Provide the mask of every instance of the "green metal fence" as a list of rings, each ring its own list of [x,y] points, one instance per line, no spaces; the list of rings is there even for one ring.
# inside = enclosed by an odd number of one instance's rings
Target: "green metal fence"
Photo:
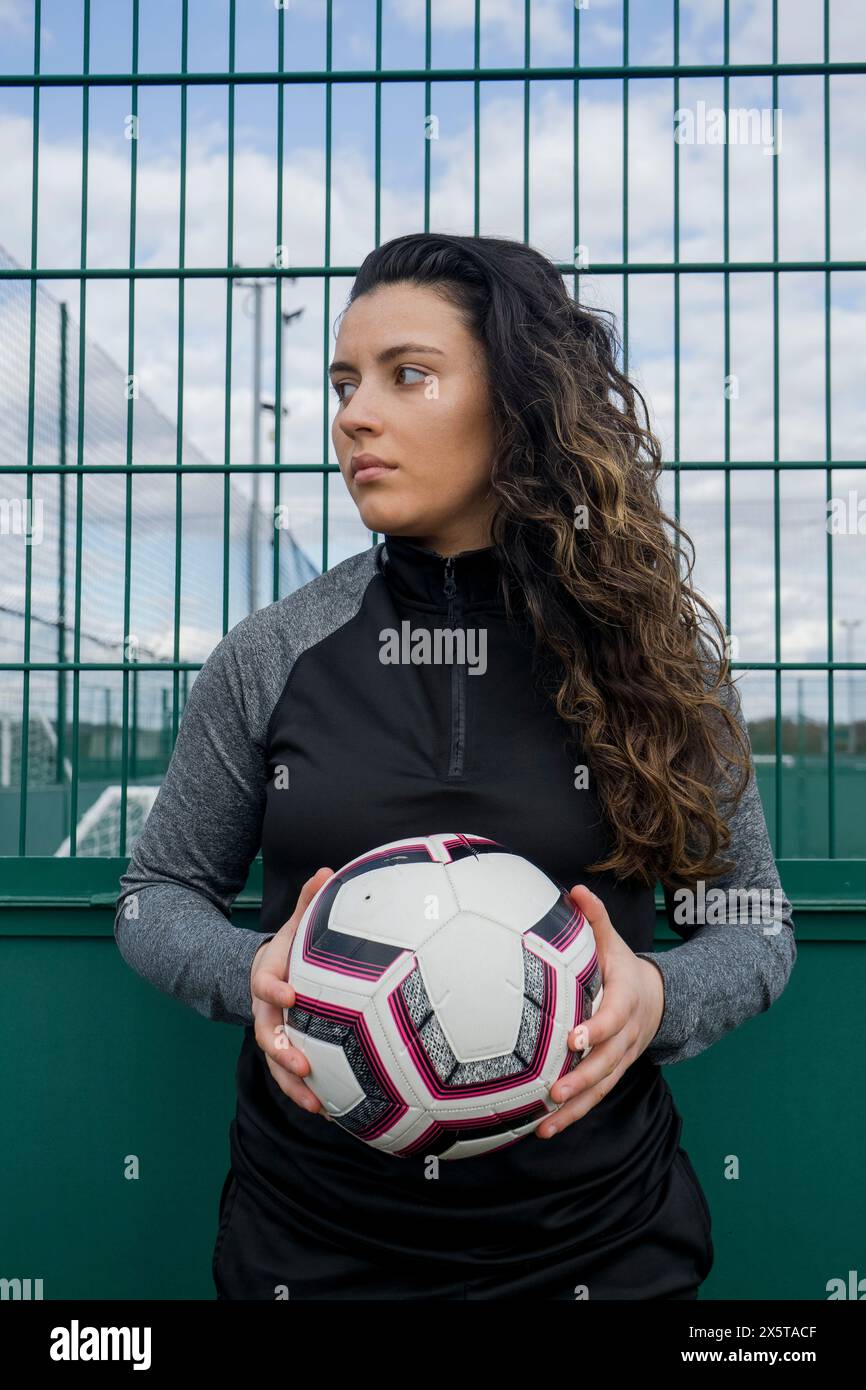
[[[737,634],[735,488],[748,475],[772,480],[772,502],[765,543],[772,552],[772,650],[764,661],[734,655],[733,667],[746,669],[745,700],[766,680],[773,712],[749,719],[776,856],[795,863],[827,860],[857,876],[866,840],[856,806],[863,798],[866,740],[854,709],[860,660],[839,660],[835,635],[841,621],[853,635],[857,621],[838,612],[833,571],[842,547],[864,559],[857,536],[814,527],[807,541],[825,552],[825,651],[818,660],[785,660],[782,568],[784,480],[800,474],[822,477],[826,507],[838,499],[841,467],[862,481],[862,462],[843,439],[842,459],[834,462],[833,305],[858,301],[866,260],[832,258],[831,144],[834,85],[863,75],[864,63],[831,60],[831,4],[822,3],[822,53],[807,61],[779,62],[780,12],[773,3],[771,54],[764,62],[733,62],[730,5],[722,7],[719,61],[681,62],[681,5],[668,7],[670,61],[635,62],[634,15],[640,19],[639,47],[647,47],[645,6],[595,7],[620,22],[622,50],[615,64],[584,56],[594,12],[588,4],[562,5],[574,45],[571,63],[550,67],[533,61],[533,5],[523,4],[523,65],[482,64],[483,6],[474,4],[472,51],[465,66],[433,66],[434,6],[426,4],[423,67],[382,67],[386,15],[381,1],[365,10],[375,68],[334,67],[335,17],[345,21],[346,8],[329,2],[321,11],[324,68],[287,63],[296,16],[278,1],[272,6],[273,67],[263,71],[236,67],[238,25],[271,7],[231,0],[226,11],[227,65],[217,72],[190,67],[190,0],[179,0],[179,64],[173,71],[140,71],[141,4],[131,0],[128,71],[92,70],[92,4],[83,0],[80,71],[43,71],[43,5],[36,0],[32,71],[0,75],[4,93],[31,92],[30,266],[0,260],[3,307],[27,295],[27,343],[8,353],[26,373],[26,414],[0,443],[6,516],[46,507],[57,548],[53,570],[30,543],[14,548],[6,524],[4,576],[24,601],[5,610],[2,647],[4,775],[0,789],[2,850],[19,891],[34,883],[64,896],[69,860],[85,855],[124,861],[141,797],[168,762],[189,679],[204,657],[185,659],[181,638],[185,551],[184,506],[201,475],[223,485],[214,516],[199,547],[220,563],[221,605],[214,640],[252,606],[279,596],[314,573],[307,556],[287,569],[282,531],[261,535],[260,485],[269,488],[268,506],[279,510],[288,480],[320,479],[320,567],[329,565],[331,511],[327,369],[336,289],[357,267],[332,262],[332,161],[335,95],[344,83],[372,88],[373,239],[382,239],[387,150],[383,144],[383,98],[403,83],[424,91],[416,144],[423,171],[423,226],[431,225],[435,104],[461,86],[472,96],[472,206],[461,229],[482,230],[482,95],[522,85],[522,234],[530,240],[539,209],[532,176],[534,89],[571,93],[571,179],[562,201],[569,214],[568,257],[558,263],[577,295],[619,300],[625,366],[631,370],[630,307],[650,280],[663,276],[671,292],[672,445],[668,471],[673,511],[682,518],[690,478],[715,482],[725,545],[720,598],[729,633]],[[102,281],[127,302],[126,382],[136,381],[137,299],[153,280],[175,285],[177,322],[176,421],[163,418],[168,448],[147,448],[146,406],[131,389],[106,447],[98,451],[90,421],[101,381],[86,341],[88,296]],[[818,276],[823,286],[823,349],[812,364],[823,375],[823,456],[782,458],[780,294],[785,276]],[[682,300],[691,277],[712,277],[721,285],[724,397],[722,458],[682,457]],[[780,82],[792,101],[796,82],[820,84],[822,215],[822,253],[810,259],[780,256]],[[770,282],[772,453],[766,458],[732,458],[732,289],[742,278]],[[40,110],[53,88],[80,92],[82,154],[76,266],[46,265],[40,246]],[[273,459],[239,458],[232,448],[232,417],[238,385],[233,339],[235,282],[273,286]],[[146,88],[174,91],[179,101],[177,254],[174,264],[138,264],[140,104]],[[119,264],[89,265],[89,136],[91,103],[102,88],[128,92],[128,253]],[[268,263],[240,266],[235,250],[237,101],[241,87],[269,90],[275,101],[273,255]],[[683,90],[711,92],[720,82],[726,137],[721,143],[722,239],[718,260],[681,255],[681,163],[688,134]],[[293,264],[286,245],[285,133],[287,93],[305,85],[322,94],[324,219],[320,264]],[[670,99],[671,256],[635,261],[630,253],[633,118],[643,83]],[[212,462],[185,439],[185,309],[198,279],[220,288],[225,301],[222,459]],[[298,283],[322,292],[321,437],[317,456],[284,462],[284,295]],[[194,88],[224,93],[227,131],[224,246],[208,265],[187,259],[188,107]],[[592,193],[581,180],[581,115],[593,84],[608,95],[617,88],[621,121],[621,259],[589,261],[581,237]],[[738,149],[731,83],[768,83],[770,109],[752,110],[745,142],[771,153],[772,247],[768,259],[732,258],[730,184]],[[134,560],[153,539],[136,533],[154,505],[173,541],[156,551],[172,590],[171,652],[142,651],[133,613]],[[103,561],[111,534],[115,547],[110,580],[123,609],[113,641],[90,641],[81,597],[90,541]],[[77,327],[65,302],[50,333],[38,304],[55,280],[77,283]],[[802,691],[825,681],[825,717],[807,716]],[[50,341],[53,406],[41,405],[47,373],[36,368]],[[100,833],[86,833],[85,818],[110,788]],[[36,580],[56,596],[53,611],[35,611]],[[848,682],[848,722],[836,717],[839,679]],[[240,473],[254,479],[252,504],[232,490]],[[784,711],[786,682],[800,681],[796,713]],[[99,531],[92,523],[112,484],[117,489]],[[248,576],[268,565],[269,588]],[[233,539],[239,504],[245,515],[238,544]],[[232,592],[239,577],[249,597],[245,605]],[[149,501],[144,489],[166,483]]]
[[[1,1276],[46,1275],[45,1297],[213,1297],[207,1274],[238,1040],[144,985],[110,951],[117,883],[171,753],[189,683],[220,635],[246,613],[376,538],[357,528],[329,457],[329,328],[355,270],[334,188],[369,99],[370,246],[408,229],[443,226],[434,126],[463,99],[465,122],[455,165],[469,169],[464,216],[449,201],[446,230],[519,234],[553,255],[575,294],[618,310],[626,367],[649,373],[649,403],[668,402],[667,502],[697,540],[697,576],[746,650],[733,649],[774,849],[797,923],[798,966],[781,1002],[675,1075],[676,1095],[713,1213],[717,1260],[708,1297],[826,1298],[826,1281],[863,1260],[862,1115],[840,1098],[858,1095],[861,944],[866,936],[866,745],[854,682],[864,544],[854,523],[863,465],[851,358],[862,346],[863,220],[834,218],[833,159],[851,149],[865,68],[838,26],[856,7],[823,0],[818,50],[789,62],[791,10],[772,3],[767,51],[747,55],[724,2],[710,61],[688,26],[710,7],[655,3],[514,5],[523,52],[513,62],[500,5],[495,31],[476,2],[462,48],[427,1],[424,31],[395,46],[400,10],[378,3],[273,5],[271,0],[71,5],[34,0],[32,62],[0,44],[0,121],[11,120],[0,210],[0,927],[8,1038],[24,1040],[0,1083],[0,1110],[16,1115],[15,1141],[4,1151]],[[731,189],[748,150],[726,140],[696,206],[688,143],[670,138],[680,117],[709,96],[727,115],[761,83],[767,109],[793,115],[782,135],[817,132],[809,178],[820,215],[814,246],[791,242],[777,154],[762,162],[769,212],[767,247],[743,251]],[[241,236],[250,181],[237,178],[245,130],[265,119],[243,96],[272,98],[272,218],[254,256]],[[176,100],[176,235],[169,251],[156,252],[148,208],[156,183],[147,151],[160,114],[154,96]],[[293,162],[289,138],[311,109],[320,164],[322,236],[309,256],[288,255],[310,162]],[[194,110],[225,110],[221,238],[195,236],[194,201],[216,176],[202,161]],[[283,367],[298,295],[317,298],[312,427]],[[742,352],[764,330],[767,363],[747,357],[747,395],[765,387],[766,449],[741,447],[735,402]],[[496,177],[515,172],[517,220],[487,215],[484,193],[503,115],[502,93],[516,99],[517,119]],[[786,293],[816,286],[817,331],[792,389],[785,364],[790,338]],[[178,327],[168,393],[140,389],[155,305]],[[197,421],[189,384],[215,335],[193,334],[199,290],[224,304],[224,327]],[[694,286],[715,286],[719,313],[697,315],[717,361],[709,397],[695,388]],[[268,286],[273,310],[245,350],[235,292],[248,282],[260,311]],[[113,196],[130,207],[122,254],[93,238]],[[132,135],[106,176],[101,101]],[[70,106],[51,106],[62,95],[77,104],[82,162],[76,195],[68,182]],[[253,926],[263,887],[257,859],[232,920]],[[669,189],[669,238],[637,233],[648,202],[664,203]],[[126,342],[109,354],[90,328],[125,310]],[[273,392],[273,457],[264,458],[256,407],[262,389]],[[415,223],[394,218],[409,197],[397,176],[413,158],[419,171]],[[177,60],[143,63],[155,50],[155,15],[165,30],[176,19]],[[122,61],[105,60],[105,29],[122,15],[130,27]],[[718,247],[700,243],[710,185],[718,191]],[[795,407],[812,382],[821,390],[812,434]],[[141,1184],[117,1178],[129,1150],[143,1158]],[[27,245],[3,209],[30,204]],[[49,996],[64,1028],[33,1031]],[[825,502],[848,503],[841,530],[827,529]],[[369,47],[369,66],[352,67],[356,23]],[[619,197],[599,194],[605,169],[622,171]],[[28,189],[12,155],[30,133]],[[249,415],[238,432],[249,370],[258,360]],[[567,37],[548,66],[552,15]],[[743,1163],[740,1183],[721,1172],[733,1148]],[[616,140],[598,116],[605,101],[621,123]],[[674,942],[657,893],[657,940]],[[605,203],[615,208],[613,231],[598,232]],[[765,646],[749,621],[765,605]],[[647,137],[660,156],[646,185]],[[856,164],[847,158],[840,179],[856,185]],[[287,498],[293,525],[273,526]],[[64,1164],[46,1136],[64,1135]],[[664,113],[654,128],[646,92]],[[21,542],[39,524],[44,543]],[[549,169],[540,189],[534,155]],[[810,1143],[801,1141],[806,1095]]]

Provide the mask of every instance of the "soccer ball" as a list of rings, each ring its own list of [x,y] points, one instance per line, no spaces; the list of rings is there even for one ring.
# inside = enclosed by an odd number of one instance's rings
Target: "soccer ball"
[[[286,1035],[307,1056],[311,1069],[305,1079],[322,1104],[322,1113],[361,1141],[399,1157],[436,1154],[441,1159],[462,1159],[508,1146],[534,1130],[545,1114],[559,1107],[548,1094],[553,1083],[587,1056],[567,1047],[568,1033],[599,1008],[604,990],[591,926],[566,890],[531,861],[483,835],[445,833],[387,843],[347,863],[320,888],[300,920],[287,965],[287,977],[296,992],[296,1004],[283,1010]]]

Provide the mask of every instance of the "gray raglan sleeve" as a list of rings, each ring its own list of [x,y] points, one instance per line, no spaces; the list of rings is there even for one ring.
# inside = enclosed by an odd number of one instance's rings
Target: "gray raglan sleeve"
[[[748,1019],[770,1008],[785,988],[797,956],[791,904],[782,888],[770,841],[752,760],[748,785],[734,812],[728,819],[732,839],[723,857],[737,861],[732,871],[706,881],[706,920],[688,929],[681,925],[674,893],[665,888],[665,899],[670,925],[681,935],[691,932],[682,944],[660,953],[642,952],[638,955],[653,962],[663,976],[665,1002],[660,1028],[644,1054],[657,1065],[670,1065],[698,1055]],[[748,737],[737,690],[725,699]],[[759,913],[757,893],[765,889],[765,905],[775,912],[773,921]],[[716,889],[724,891],[724,905],[720,913],[709,908]]]
[[[209,655],[190,688],[169,767],[139,838],[134,842],[117,901],[113,934],[124,960],[141,976],[211,1020],[246,1025],[253,1023],[249,978],[253,955],[270,936],[230,924],[231,903],[246,883],[249,867],[259,850],[266,795],[266,762],[249,633],[252,619],[246,618],[226,635]]]

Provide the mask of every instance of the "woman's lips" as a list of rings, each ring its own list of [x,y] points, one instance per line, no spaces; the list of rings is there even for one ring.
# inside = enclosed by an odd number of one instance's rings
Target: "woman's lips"
[[[353,478],[356,483],[362,483],[371,481],[383,475],[396,471],[396,467],[375,465],[376,466],[366,466],[359,469],[354,473]]]

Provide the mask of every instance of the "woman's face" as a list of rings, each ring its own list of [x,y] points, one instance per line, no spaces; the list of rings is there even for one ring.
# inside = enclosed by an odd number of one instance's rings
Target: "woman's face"
[[[493,452],[493,432],[481,348],[461,322],[455,309],[431,290],[407,283],[379,287],[359,297],[343,314],[329,375],[339,398],[331,433],[341,472],[366,527],[372,531],[409,536],[444,555],[488,545],[495,501],[487,493]],[[353,476],[352,459],[368,452],[390,466],[374,476]]]

